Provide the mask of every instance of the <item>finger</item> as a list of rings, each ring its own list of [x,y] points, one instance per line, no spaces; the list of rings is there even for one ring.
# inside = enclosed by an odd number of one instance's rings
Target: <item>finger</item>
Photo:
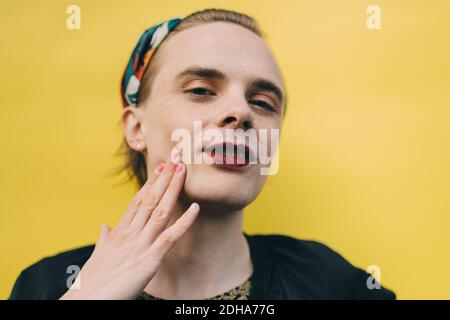
[[[173,246],[185,233],[193,223],[198,215],[200,208],[197,203],[192,203],[185,213],[172,225],[163,232],[155,241],[152,245],[149,250],[149,258],[153,263],[160,264],[162,260],[165,255]]]
[[[144,194],[148,191],[164,168],[165,163],[159,163],[159,165],[153,170],[145,183],[141,188],[135,195],[130,203],[130,204],[125,213],[119,221],[116,228],[123,228],[129,225],[133,219],[142,201]]]
[[[145,225],[153,211],[156,207],[164,194],[173,176],[175,169],[176,165],[171,159],[172,155],[165,164],[163,171],[159,175],[154,183],[143,196],[142,201],[134,217],[129,226],[130,232],[139,232]]]
[[[105,240],[110,231],[110,227],[106,224],[102,224],[100,228],[100,234],[98,242],[101,243]]]
[[[145,226],[142,231],[142,236],[146,242],[152,243],[166,228],[169,222],[172,213],[181,191],[183,187],[186,175],[186,167],[182,164],[177,164],[174,174],[171,181],[159,203],[153,211]]]
[[[99,237],[94,247],[94,254],[98,249],[98,247],[102,245],[105,241],[110,231],[110,229],[108,225],[104,224],[103,223],[100,227]]]

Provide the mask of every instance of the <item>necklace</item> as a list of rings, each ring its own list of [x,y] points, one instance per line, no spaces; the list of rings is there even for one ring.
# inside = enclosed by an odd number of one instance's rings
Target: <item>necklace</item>
[[[252,286],[252,275],[246,281],[234,288],[224,293],[215,296],[211,298],[203,299],[206,300],[248,300]],[[164,300],[164,299],[156,297],[147,293],[142,291],[137,298],[137,300]]]

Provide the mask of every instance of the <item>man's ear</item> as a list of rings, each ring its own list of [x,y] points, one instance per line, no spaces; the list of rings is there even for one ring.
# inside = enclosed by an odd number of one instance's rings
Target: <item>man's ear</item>
[[[142,109],[134,106],[128,106],[122,111],[121,120],[121,126],[128,144],[132,149],[136,151],[141,152],[146,149],[145,133],[143,123],[143,116]]]

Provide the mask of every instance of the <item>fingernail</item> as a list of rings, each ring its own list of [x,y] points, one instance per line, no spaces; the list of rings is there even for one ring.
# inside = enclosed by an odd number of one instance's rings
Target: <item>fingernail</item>
[[[157,168],[158,173],[161,173],[163,171],[164,167],[164,163],[163,162],[159,163],[159,164]]]
[[[177,149],[173,149],[171,153],[171,161],[176,164],[181,162],[181,158],[178,150]]]
[[[191,212],[195,212],[195,211],[199,210],[199,204],[195,202],[191,204],[188,210]]]
[[[183,166],[181,164],[177,164],[176,167],[176,172],[179,173],[183,170]]]

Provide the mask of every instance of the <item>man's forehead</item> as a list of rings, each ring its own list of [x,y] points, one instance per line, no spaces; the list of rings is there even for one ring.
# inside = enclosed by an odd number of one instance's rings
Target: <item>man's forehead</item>
[[[207,23],[207,24],[196,26],[177,33],[167,39],[167,43],[163,43],[160,49],[164,51],[163,56],[164,63],[171,62],[167,67],[170,71],[171,75],[174,76],[180,72],[194,65],[220,70],[229,77],[236,75],[248,77],[254,77],[265,78],[282,86],[280,71],[270,50],[262,38],[252,32],[240,26],[229,23]]]

